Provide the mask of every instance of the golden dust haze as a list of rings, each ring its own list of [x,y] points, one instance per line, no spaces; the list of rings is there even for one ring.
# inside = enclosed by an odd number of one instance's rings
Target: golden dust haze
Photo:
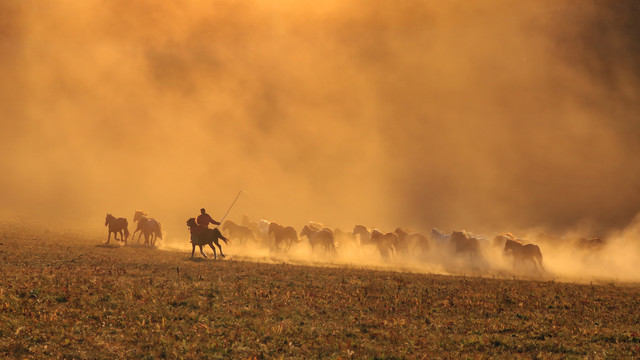
[[[560,234],[582,228],[595,236],[625,231],[640,207],[640,55],[639,1],[353,1],[105,1],[91,0],[30,2],[7,0],[0,2],[0,151],[0,208],[2,214],[60,224],[99,227],[107,212],[130,219],[138,208],[161,220],[168,235],[186,238],[185,219],[195,216],[202,207],[219,220],[240,190],[245,189],[229,217],[265,218],[298,227],[311,220],[350,230],[356,222],[391,230],[398,226],[493,233],[536,228]]]

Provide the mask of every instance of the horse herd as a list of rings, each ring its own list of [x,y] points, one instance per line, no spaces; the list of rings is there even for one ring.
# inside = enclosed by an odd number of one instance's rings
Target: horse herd
[[[303,242],[305,237],[313,253],[331,256],[348,249],[368,248],[373,249],[385,260],[415,258],[444,251],[449,255],[467,262],[481,260],[486,249],[500,250],[504,256],[511,257],[514,268],[519,266],[531,268],[535,270],[544,270],[542,253],[539,246],[518,238],[510,233],[499,233],[490,241],[487,236],[470,233],[463,230],[446,233],[434,228],[429,234],[398,228],[391,232],[384,232],[378,229],[357,225],[350,231],[344,231],[338,228],[331,229],[317,222],[308,222],[298,234],[295,228],[266,220],[252,221],[245,215],[240,224],[228,220],[223,222],[220,229],[199,229],[193,217],[186,222],[191,232],[192,258],[198,245],[204,258],[203,246],[210,245],[217,259],[215,244],[224,258],[218,238],[233,245],[268,248],[271,253],[288,253],[292,247]],[[138,244],[144,235],[144,244],[154,246],[158,237],[162,239],[161,224],[141,211],[135,211],[134,220],[137,224],[133,237],[139,230]],[[127,228],[127,220],[107,214],[105,225],[109,227],[108,243],[112,232],[116,234],[115,239],[126,243],[129,235]],[[590,239],[583,238],[575,243],[585,249],[596,250],[605,244],[600,238]],[[560,241],[560,239],[547,238],[547,240]]]
[[[482,258],[483,250],[487,248],[501,249],[503,255],[512,257],[514,267],[521,266],[532,267],[536,270],[545,270],[539,245],[531,244],[508,233],[497,234],[491,242],[485,235],[478,235],[462,231],[447,233],[434,229],[428,234],[398,228],[391,232],[384,232],[378,229],[357,225],[349,232],[338,228],[332,229],[315,222],[311,222],[304,226],[299,234],[292,226],[286,226],[265,220],[251,222],[246,215],[240,224],[226,220],[222,225],[222,231],[227,234],[229,239],[242,245],[247,245],[268,247],[271,251],[287,253],[294,244],[302,243],[305,237],[313,253],[336,254],[340,249],[369,247],[375,249],[382,259],[386,260],[418,257],[436,250],[446,251],[453,256],[468,261],[472,261]]]
[[[144,245],[154,246],[158,238],[162,239],[161,223],[153,218],[149,218],[145,212],[136,210],[133,219],[137,225],[132,237],[135,238],[136,232],[139,232],[137,241],[139,244],[141,236],[144,236]],[[128,222],[126,218],[117,218],[110,214],[106,214],[105,226],[108,226],[108,238],[106,243],[108,244],[112,233],[114,233],[114,239],[117,241],[121,241],[127,244],[127,241],[130,234],[128,228]],[[118,239],[118,235],[120,235],[120,239]]]

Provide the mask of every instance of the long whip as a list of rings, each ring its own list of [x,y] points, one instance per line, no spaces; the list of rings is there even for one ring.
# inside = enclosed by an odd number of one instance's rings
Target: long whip
[[[225,214],[219,222],[221,224],[229,213],[231,209],[235,204],[239,197],[242,192],[249,194],[245,190],[241,190],[237,195]],[[218,226],[220,225],[216,225],[216,229]]]

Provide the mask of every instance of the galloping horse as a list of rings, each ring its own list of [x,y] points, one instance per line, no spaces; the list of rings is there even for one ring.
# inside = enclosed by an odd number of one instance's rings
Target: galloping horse
[[[394,254],[396,247],[398,244],[398,236],[394,233],[387,233],[385,234],[380,231],[375,229],[370,232],[364,225],[356,225],[352,232],[353,236],[359,235],[361,245],[368,244],[374,244],[377,246],[380,253],[383,258],[387,258]]]
[[[284,243],[285,246],[284,251],[287,252],[293,243],[297,243],[301,241],[298,238],[296,230],[290,226],[285,227],[275,222],[271,222],[269,226],[268,234],[270,237],[273,233],[274,239],[274,245],[275,249],[280,249],[280,244]]]
[[[155,246],[157,238],[163,239],[162,238],[161,224],[155,219],[151,218],[145,223],[143,227],[142,232],[145,238],[145,245]]]
[[[337,247],[352,247],[357,246],[357,240],[355,236],[350,232],[343,231],[339,228],[335,228],[333,231],[335,243],[336,243]]]
[[[537,245],[531,244],[524,245],[519,242],[509,239],[507,239],[504,246],[504,253],[509,255],[509,253],[513,256],[514,262],[513,264],[515,268],[516,260],[520,260],[524,265],[525,260],[529,260],[533,263],[536,271],[538,264],[543,271],[544,269],[542,262],[542,255],[540,249]]]
[[[301,238],[305,236],[309,237],[309,242],[312,248],[312,251],[314,251],[316,246],[322,246],[326,252],[336,253],[336,248],[334,242],[334,237],[333,233],[330,229],[326,228],[321,229],[317,230],[308,225],[305,225],[300,235]]]
[[[228,231],[230,239],[237,239],[239,243],[243,245],[250,241],[255,244],[256,240],[253,231],[249,227],[237,224],[232,221],[228,220],[223,223],[222,227],[222,231]]]
[[[214,252],[214,259],[217,259],[217,255],[216,250],[213,244],[217,245],[221,253],[221,257],[225,257],[221,247],[217,239],[222,239],[228,245],[227,239],[223,236],[218,228],[210,229],[204,229],[197,225],[195,218],[189,218],[186,223],[189,228],[191,236],[192,250],[191,258],[193,258],[196,246],[199,246],[201,254],[206,258],[207,257],[203,250],[203,245],[209,245]]]
[[[515,236],[511,233],[501,233],[497,235],[496,235],[492,241],[491,246],[494,248],[504,248],[504,246],[507,240],[513,240],[519,242]]]
[[[142,211],[136,210],[133,217],[134,222],[137,222],[137,227],[133,234],[132,238],[135,238],[135,233],[140,231],[139,238],[138,236],[137,242],[140,243],[140,238],[143,234],[145,237],[145,245],[155,245],[156,239],[158,238],[162,239],[161,224],[156,220],[152,218],[148,218],[146,213]]]
[[[105,226],[108,226],[108,239],[106,243],[108,244],[110,240],[111,233],[114,233],[114,237],[116,241],[123,241],[126,245],[129,234],[128,227],[128,222],[126,218],[116,218],[110,214],[106,214]],[[117,235],[120,234],[122,239],[118,240]]]
[[[397,250],[401,253],[408,254],[417,251],[424,253],[428,252],[430,247],[429,245],[429,241],[426,237],[420,233],[414,232],[410,233],[399,227],[394,231],[398,237],[398,246]]]
[[[480,244],[478,239],[470,236],[466,231],[462,230],[463,231],[453,231],[451,235],[450,241],[453,246],[454,253],[459,254],[466,254],[472,257],[476,257],[480,255]]]

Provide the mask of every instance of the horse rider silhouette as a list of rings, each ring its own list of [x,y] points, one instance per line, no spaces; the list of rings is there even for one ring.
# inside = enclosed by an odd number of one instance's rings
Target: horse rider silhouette
[[[220,225],[220,222],[215,221],[210,215],[206,213],[206,211],[204,208],[200,209],[201,213],[198,217],[197,216],[196,222],[201,229],[208,229],[208,226],[210,223],[216,225]]]

